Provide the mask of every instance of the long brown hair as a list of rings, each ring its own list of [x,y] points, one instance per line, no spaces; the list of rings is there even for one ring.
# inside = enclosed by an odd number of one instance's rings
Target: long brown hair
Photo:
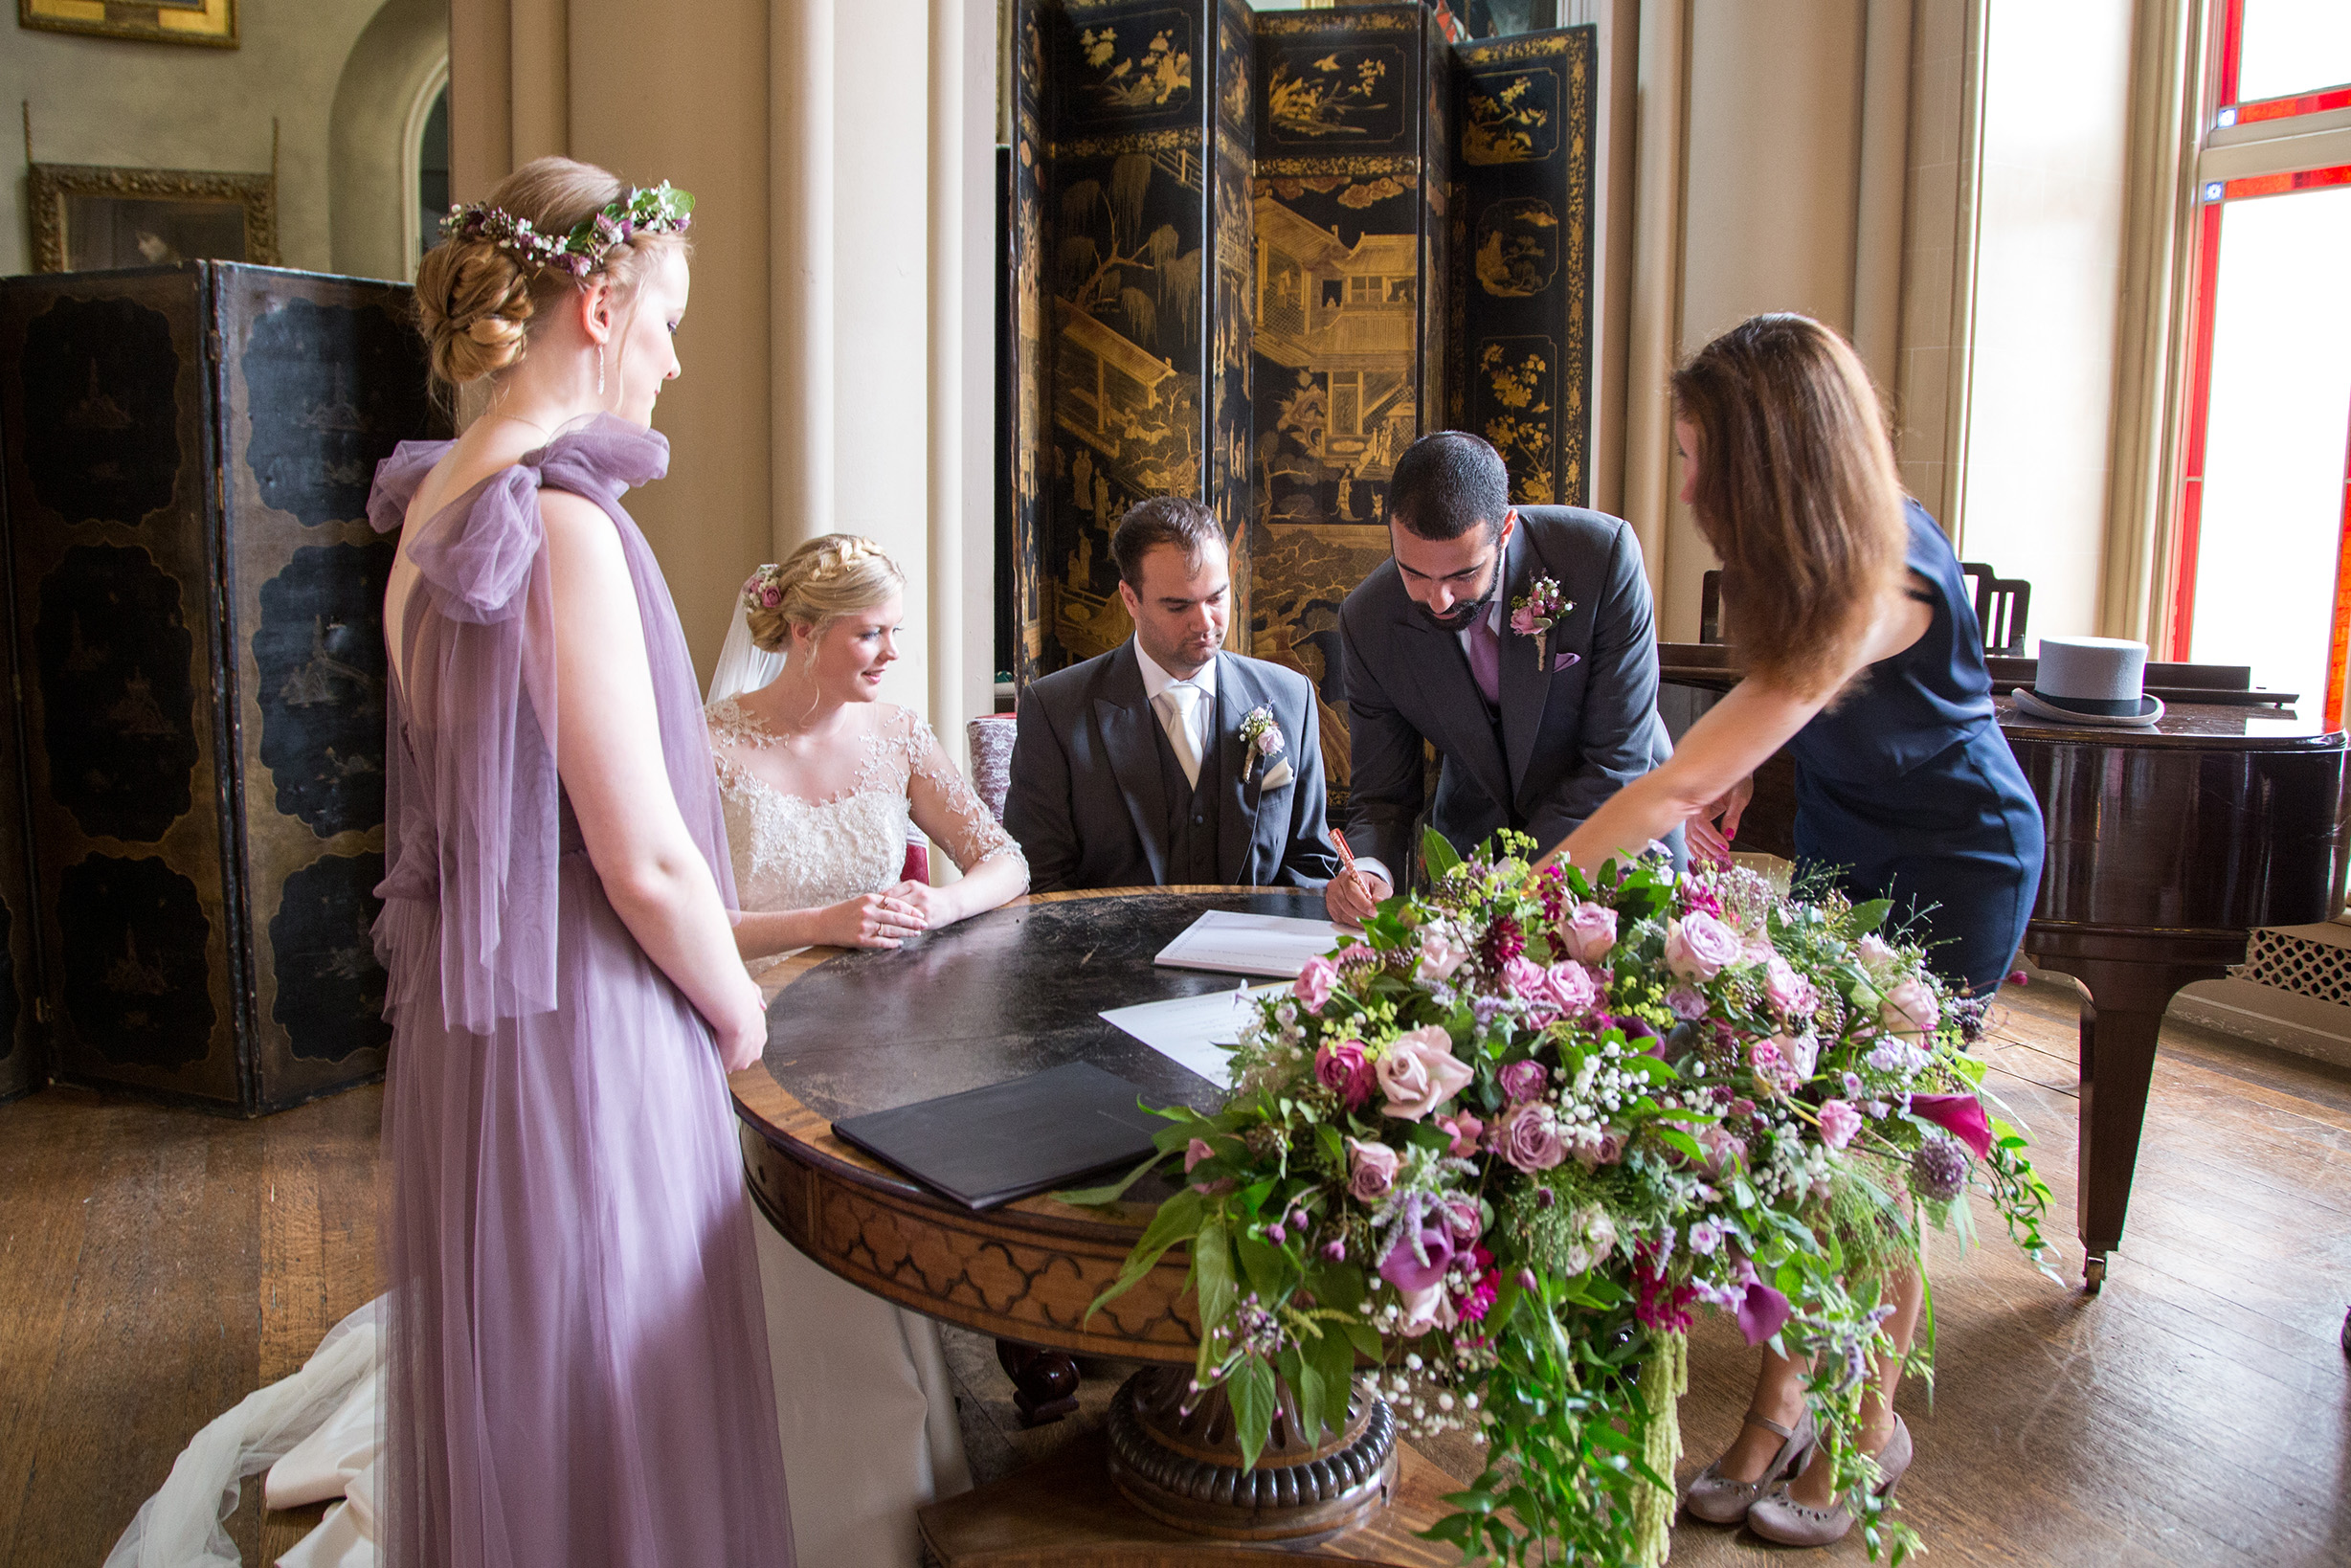
[[[1801,314],[1770,314],[1752,317],[1701,348],[1671,379],[1676,416],[1694,429],[1697,480],[1693,499],[1698,526],[1723,563],[1722,593],[1728,633],[1747,667],[1811,697],[1819,694],[1844,668],[1854,644],[1868,633],[1878,599],[1900,580],[1907,548],[1902,491],[1880,399],[1857,355],[1837,332]]]

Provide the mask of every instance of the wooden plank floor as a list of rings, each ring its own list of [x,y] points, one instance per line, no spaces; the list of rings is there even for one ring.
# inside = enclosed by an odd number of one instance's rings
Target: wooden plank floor
[[[2166,1028],[2128,1228],[2101,1298],[2049,1286],[1996,1236],[1967,1254],[1946,1245],[1937,1254],[1938,1387],[1904,1391],[1920,1455],[1902,1496],[1938,1562],[1960,1564],[2340,1564],[2351,1561],[2351,1370],[2337,1342],[2351,1289],[2351,1074],[2177,1026]],[[380,1090],[368,1088],[251,1124],[55,1088],[0,1109],[0,1568],[96,1565],[194,1430],[256,1385],[297,1367],[325,1328],[374,1292],[373,1206]],[[2058,1195],[2052,1234],[2071,1242],[2075,1071],[2071,995],[2050,982],[2013,992],[1991,1059],[1996,1088],[2035,1130],[2040,1164]],[[1688,1476],[1728,1443],[1755,1367],[1734,1333],[1702,1318],[1684,1413]],[[1675,1534],[1677,1564],[1759,1563],[1772,1550],[1745,1534],[1686,1522]],[[316,1512],[259,1519],[252,1488],[231,1529],[249,1564],[292,1543]],[[1004,1400],[992,1386],[966,1406],[967,1426]],[[995,1376],[990,1356],[958,1358],[967,1381]],[[1832,1555],[1862,1561],[1857,1540]]]

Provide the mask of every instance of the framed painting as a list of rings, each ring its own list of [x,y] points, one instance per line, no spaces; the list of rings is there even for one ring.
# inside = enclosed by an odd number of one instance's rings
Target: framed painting
[[[236,0],[18,0],[20,25],[26,28],[77,33],[135,40],[174,42],[224,48],[237,47]]]
[[[29,174],[32,253],[37,272],[90,271],[210,259],[270,265],[278,264],[275,175],[33,164]]]

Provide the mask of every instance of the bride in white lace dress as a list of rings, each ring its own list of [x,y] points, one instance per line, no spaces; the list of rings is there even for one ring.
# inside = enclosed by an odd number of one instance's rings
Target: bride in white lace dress
[[[705,710],[743,916],[736,930],[738,951],[755,974],[788,951],[814,944],[894,948],[909,937],[1001,905],[1025,890],[1028,871],[1020,851],[956,772],[927,726],[906,708],[878,701],[882,674],[897,657],[904,577],[872,541],[836,533],[812,540],[747,582]],[[757,1228],[795,1542],[801,1562],[836,1568],[914,1568],[919,1557],[914,1510],[971,1485],[943,1357],[933,1322],[859,1290],[812,1262],[763,1222]],[[947,851],[964,876],[943,888],[903,879],[910,824]]]

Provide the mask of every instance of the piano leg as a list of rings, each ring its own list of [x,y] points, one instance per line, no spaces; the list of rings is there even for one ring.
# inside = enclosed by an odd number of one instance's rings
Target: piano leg
[[[2183,984],[2226,975],[2226,965],[2169,963],[2051,954],[2035,956],[2042,967],[2073,974],[2087,992],[2080,1005],[2080,1101],[2077,1173],[2077,1227],[2085,1249],[2084,1292],[2095,1295],[2105,1281],[2108,1255],[2118,1245],[2123,1230],[2162,1018],[2170,998]]]

